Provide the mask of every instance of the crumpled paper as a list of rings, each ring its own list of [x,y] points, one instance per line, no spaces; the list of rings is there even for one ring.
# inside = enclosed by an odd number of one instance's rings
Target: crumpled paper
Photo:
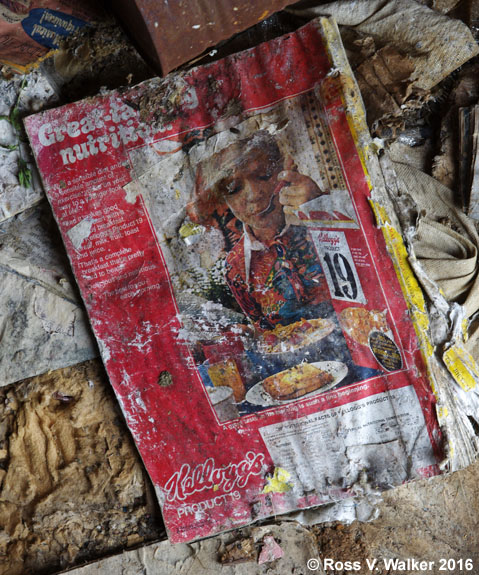
[[[465,467],[474,461],[479,450],[479,442],[471,420],[479,421],[479,324],[477,320],[479,307],[479,291],[478,258],[479,236],[473,221],[454,205],[454,193],[432,177],[409,165],[393,161],[385,154],[381,164],[387,185],[395,206],[395,212],[408,245],[410,264],[431,303],[429,314],[435,333],[436,357],[438,362],[430,362],[431,375],[434,379],[435,393],[438,400],[438,414],[440,422],[447,434],[451,448],[447,462],[450,471]]]
[[[87,318],[74,285],[66,256],[55,228],[48,205],[45,201],[39,205],[24,212],[0,225],[0,281],[2,288],[0,292],[0,386],[55,369],[72,365],[97,356],[98,351],[90,330]]]
[[[469,28],[461,21],[452,19],[412,0],[391,0],[387,2],[380,0],[371,0],[360,2],[352,0],[317,5],[317,2],[304,2],[299,7],[289,8],[292,13],[310,18],[322,15],[334,17],[340,26],[354,27],[356,31],[373,37],[379,45],[391,44],[412,58],[414,65],[414,71],[411,75],[411,80],[414,86],[423,90],[430,90],[453,71],[479,53],[479,47],[476,43]]]
[[[38,110],[57,101],[57,96],[48,80],[36,70],[24,77],[19,76],[10,80],[0,77],[0,222],[4,221],[38,203],[44,198],[42,186],[29,147],[23,140],[24,136],[16,123],[21,122],[19,118],[12,118],[12,111],[16,108],[20,117]],[[31,181],[27,186],[19,176],[20,165],[24,161],[31,176]]]
[[[467,317],[471,317],[479,308],[479,294],[478,259],[479,235],[472,220],[454,205],[453,192],[434,179],[413,167],[395,162],[393,166],[398,179],[398,187],[415,202],[418,214],[415,231],[412,236],[412,245],[415,257],[429,278],[436,282],[446,299],[460,303],[463,307]]]

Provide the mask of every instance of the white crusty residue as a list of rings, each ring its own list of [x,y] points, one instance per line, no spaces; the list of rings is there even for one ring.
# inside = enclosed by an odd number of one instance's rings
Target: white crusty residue
[[[91,232],[92,227],[95,221],[92,217],[88,216],[70,229],[67,233],[67,235],[72,243],[76,251],[80,251],[82,247],[83,242],[88,238]]]

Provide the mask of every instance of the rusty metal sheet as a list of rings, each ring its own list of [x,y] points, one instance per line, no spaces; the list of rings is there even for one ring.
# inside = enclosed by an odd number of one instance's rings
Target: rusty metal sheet
[[[112,7],[140,48],[161,74],[165,74],[202,53],[208,48],[256,24],[292,2],[288,0],[270,0],[258,3],[247,0],[216,0],[208,2],[193,2],[189,0],[182,0],[171,2],[159,2],[155,0],[117,0]]]

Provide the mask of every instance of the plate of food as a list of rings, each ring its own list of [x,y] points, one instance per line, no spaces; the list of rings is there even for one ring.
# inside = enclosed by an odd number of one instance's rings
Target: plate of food
[[[307,319],[303,319],[288,325],[278,325],[272,330],[267,330],[262,333],[258,345],[258,350],[263,353],[283,353],[293,351],[317,342],[329,335],[336,328],[335,324],[332,320],[324,318]]]
[[[357,343],[365,346],[369,345],[369,336],[372,331],[380,331],[386,333],[390,332],[386,316],[386,311],[372,310],[360,307],[349,307],[342,310],[338,317],[340,325],[346,334]]]
[[[254,385],[247,393],[245,398],[250,404],[265,406],[273,406],[280,405],[318,393],[324,392],[334,387],[344,379],[349,371],[347,365],[341,362],[331,361],[310,363],[301,363],[291,368],[270,376]]]

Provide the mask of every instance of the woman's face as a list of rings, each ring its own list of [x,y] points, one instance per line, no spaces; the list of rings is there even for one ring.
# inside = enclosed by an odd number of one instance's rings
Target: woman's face
[[[224,195],[227,204],[235,216],[245,224],[253,228],[262,228],[278,225],[283,228],[284,222],[283,209],[279,201],[277,176],[280,170],[272,171],[268,169],[267,160],[260,156],[250,162],[239,172],[225,184]]]

